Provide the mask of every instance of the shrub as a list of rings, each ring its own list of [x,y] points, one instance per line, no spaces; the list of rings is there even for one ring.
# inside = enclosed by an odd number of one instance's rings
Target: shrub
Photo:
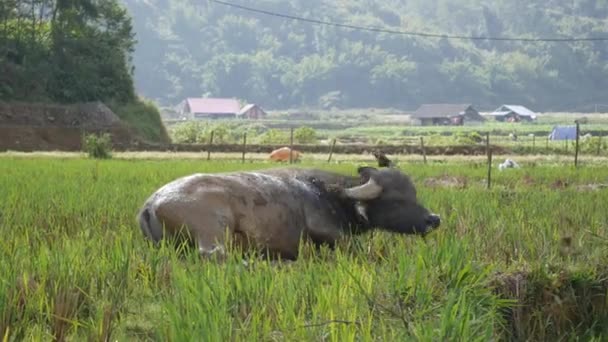
[[[304,126],[297,128],[294,132],[294,141],[300,144],[311,144],[316,142],[317,140],[317,136],[316,132],[313,128],[305,126]]]
[[[607,138],[602,139],[601,137],[591,137],[586,139],[580,138],[580,151],[587,153],[597,153],[597,151],[605,151],[608,147]]]
[[[172,140],[177,143],[195,143],[199,142],[205,128],[198,122],[188,122],[186,123],[178,124],[171,128],[171,132]]]
[[[469,137],[473,142],[478,143],[483,142],[484,139],[483,138],[478,132],[474,131],[469,134]]]
[[[465,145],[471,145],[479,143],[483,141],[482,137],[479,133],[475,132],[468,133],[464,132],[459,132],[454,135],[457,143]]]
[[[85,135],[84,138],[83,145],[84,151],[88,154],[89,158],[100,159],[111,159],[111,151],[112,147],[111,142],[111,135],[107,133],[104,133],[98,136],[94,134]]]
[[[276,129],[270,129],[262,135],[260,136],[259,141],[260,144],[284,144],[289,143],[289,135],[286,133],[280,130]]]
[[[137,133],[143,138],[148,141],[166,143],[170,142],[168,134],[164,125],[161,120],[160,114],[158,109],[154,103],[148,100],[142,99],[135,99],[137,100],[127,103],[108,102],[108,105],[119,118],[134,128]]]

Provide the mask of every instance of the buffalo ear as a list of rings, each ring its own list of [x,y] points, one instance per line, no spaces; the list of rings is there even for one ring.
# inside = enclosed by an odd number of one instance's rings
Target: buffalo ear
[[[379,170],[374,167],[366,166],[362,166],[357,169],[358,174],[363,177],[368,178],[372,176],[374,174],[378,172],[378,171]]]

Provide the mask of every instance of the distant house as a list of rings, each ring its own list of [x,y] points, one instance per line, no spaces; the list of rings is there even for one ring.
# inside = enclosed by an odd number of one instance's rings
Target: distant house
[[[523,106],[517,105],[503,105],[497,109],[493,112],[485,114],[490,117],[494,117],[496,121],[507,122],[533,121],[538,117],[534,112]]]
[[[239,118],[252,119],[260,119],[264,118],[268,115],[267,114],[259,105],[255,104],[248,104],[239,111],[237,115]]]
[[[179,105],[180,115],[194,119],[207,119],[230,118],[235,118],[240,110],[240,104],[236,99],[220,98],[188,98]]]
[[[411,114],[411,118],[417,121],[422,125],[463,125],[465,121],[476,122],[474,121],[480,122],[484,120],[477,110],[470,104],[424,104]]]
[[[575,140],[576,138],[576,126],[555,126],[549,136],[550,141],[551,140]]]

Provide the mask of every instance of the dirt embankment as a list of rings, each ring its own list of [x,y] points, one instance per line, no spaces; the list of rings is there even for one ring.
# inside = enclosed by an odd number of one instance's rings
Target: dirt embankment
[[[238,144],[230,145],[215,144],[211,146],[204,144],[155,144],[145,143],[105,105],[99,102],[66,105],[0,102],[0,152],[9,150],[26,152],[35,151],[82,151],[82,138],[84,134],[108,132],[111,136],[114,151],[161,151],[194,152],[208,151],[215,152],[243,152],[243,146]],[[333,153],[340,154],[364,154],[380,148],[386,154],[466,155],[482,155],[486,153],[486,147],[482,145],[462,146],[427,146],[424,151],[418,145],[404,146],[389,145],[385,146],[350,144],[334,146]],[[329,153],[330,145],[296,145],[293,149],[305,153]],[[245,148],[247,153],[268,153],[285,145],[249,145]],[[494,153],[505,154],[506,150],[497,146],[491,146]]]
[[[131,145],[138,141],[131,129],[124,124],[104,103],[96,102],[68,105],[21,103],[11,102],[12,103],[0,102],[0,151],[12,150],[19,151],[49,151],[53,150],[68,151],[74,151],[81,150],[83,134],[107,132],[111,134],[113,143],[121,145]]]

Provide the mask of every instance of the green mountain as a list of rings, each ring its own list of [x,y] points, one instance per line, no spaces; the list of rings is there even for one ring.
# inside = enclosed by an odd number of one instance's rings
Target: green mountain
[[[208,1],[174,0],[123,0],[132,15],[137,42],[134,58],[136,86],[139,92],[164,104],[176,104],[185,97],[200,96],[235,97],[258,103],[269,108],[285,108],[301,106],[326,107],[389,107],[412,108],[421,103],[464,102],[491,107],[504,103],[519,103],[540,110],[567,110],[601,102],[605,98],[608,82],[608,41],[556,42],[531,42],[447,39],[345,29],[254,13]],[[473,36],[542,38],[581,37],[608,37],[608,0],[551,0],[540,2],[517,0],[382,0],[256,0],[229,0],[230,2],[273,12],[351,25],[380,27],[391,30]]]

